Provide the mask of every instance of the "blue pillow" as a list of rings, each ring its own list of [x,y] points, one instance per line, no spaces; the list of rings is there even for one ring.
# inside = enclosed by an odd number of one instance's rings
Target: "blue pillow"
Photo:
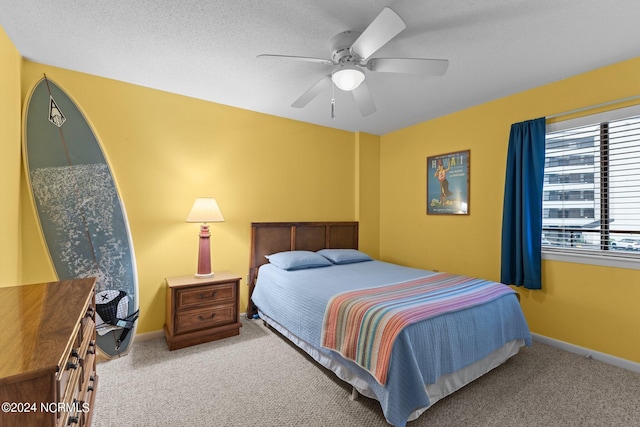
[[[265,256],[269,261],[272,264],[280,268],[287,270],[294,270],[329,266],[333,265],[330,261],[322,256],[314,252],[297,250],[295,251],[291,251],[281,252]]]
[[[330,261],[334,264],[345,264],[361,262],[374,260],[366,254],[355,249],[323,249],[316,252],[321,255]]]

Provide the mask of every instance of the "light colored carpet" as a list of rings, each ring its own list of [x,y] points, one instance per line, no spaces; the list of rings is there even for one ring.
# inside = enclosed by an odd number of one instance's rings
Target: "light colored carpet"
[[[99,377],[93,426],[260,426],[388,426],[376,401],[361,396],[356,402],[349,399],[350,387],[336,378],[334,374],[314,363],[302,352],[258,321],[244,320],[239,336],[170,352],[161,338],[135,343],[130,354],[122,359],[100,363],[97,368]],[[619,368],[535,342],[501,366],[436,404],[416,420],[408,423],[408,427],[435,426],[640,426],[640,374]]]

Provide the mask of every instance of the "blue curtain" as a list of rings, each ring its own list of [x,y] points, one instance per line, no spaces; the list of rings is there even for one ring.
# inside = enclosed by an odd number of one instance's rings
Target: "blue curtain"
[[[542,197],[544,174],[545,150],[545,117],[513,124],[511,128],[508,151],[505,185],[502,232],[501,283],[520,286],[530,289],[541,289],[541,246],[542,224]]]

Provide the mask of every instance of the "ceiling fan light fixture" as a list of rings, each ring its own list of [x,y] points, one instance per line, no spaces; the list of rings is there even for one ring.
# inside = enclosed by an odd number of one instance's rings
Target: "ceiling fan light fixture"
[[[364,81],[365,77],[364,73],[360,70],[356,68],[349,67],[345,67],[333,73],[331,77],[336,86],[340,89],[344,91],[350,91],[354,90],[359,87],[362,82]]]

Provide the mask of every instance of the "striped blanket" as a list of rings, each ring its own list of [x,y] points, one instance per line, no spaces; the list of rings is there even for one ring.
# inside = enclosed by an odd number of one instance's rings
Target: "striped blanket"
[[[392,285],[346,292],[336,295],[328,302],[324,318],[322,334],[322,346],[336,351],[345,357],[354,361],[367,370],[384,386],[386,382],[393,343],[404,327],[419,321],[486,303],[507,294],[516,293],[506,285],[479,279],[445,273],[440,273],[428,277]]]

